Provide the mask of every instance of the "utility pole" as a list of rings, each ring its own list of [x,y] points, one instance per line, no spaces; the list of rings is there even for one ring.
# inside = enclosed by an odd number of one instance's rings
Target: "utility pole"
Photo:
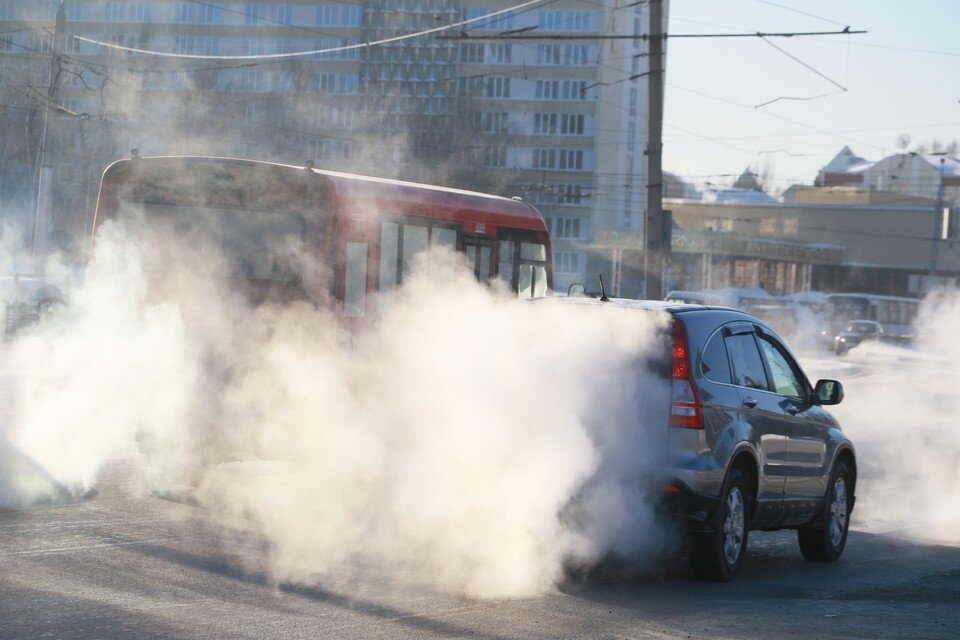
[[[663,187],[662,164],[662,133],[664,98],[664,39],[662,19],[662,0],[649,0],[649,43],[647,159],[647,186],[646,213],[644,223],[644,250],[643,254],[644,276],[644,297],[648,299],[661,299],[663,295],[663,274],[665,257],[670,248],[664,246],[664,218],[662,206]]]
[[[934,225],[932,237],[931,254],[929,272],[930,286],[932,289],[937,268],[939,244],[942,234],[943,225],[941,219],[943,209],[944,187],[944,174],[945,158],[941,156],[939,175],[940,179],[938,188],[935,208],[933,217]]]
[[[39,273],[45,258],[52,229],[52,166],[47,150],[47,137],[50,113],[54,105],[58,104],[60,83],[62,72],[62,57],[65,47],[65,13],[64,0],[60,0],[55,21],[49,81],[46,104],[42,106],[44,115],[39,150],[36,205],[32,268],[34,273]]]

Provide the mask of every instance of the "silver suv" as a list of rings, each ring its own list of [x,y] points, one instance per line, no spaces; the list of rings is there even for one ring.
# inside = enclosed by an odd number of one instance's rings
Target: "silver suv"
[[[685,522],[692,568],[699,578],[727,581],[734,577],[743,563],[749,530],[797,529],[801,554],[810,561],[836,561],[843,552],[854,502],[857,467],[854,447],[824,405],[838,404],[844,396],[840,382],[822,379],[812,386],[781,338],[762,321],[743,312],[725,308],[646,301],[567,298],[568,303],[608,305],[665,313],[672,315],[670,363],[666,368],[672,377],[667,452],[661,488],[667,507]]]

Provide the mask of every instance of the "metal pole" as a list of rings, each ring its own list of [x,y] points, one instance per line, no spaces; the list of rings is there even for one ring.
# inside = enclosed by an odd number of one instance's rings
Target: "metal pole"
[[[39,152],[34,236],[33,241],[32,271],[39,274],[42,270],[42,261],[45,257],[47,236],[52,225],[51,215],[52,186],[50,182],[52,178],[52,166],[46,166],[48,159],[46,151],[49,115],[53,105],[57,104],[62,67],[62,56],[65,46],[65,13],[64,0],[60,0],[55,21],[49,82],[46,105],[42,105],[44,113]],[[44,193],[49,195],[44,199]]]
[[[939,174],[940,180],[938,188],[935,208],[933,217],[934,225],[932,237],[931,254],[929,272],[930,285],[932,288],[937,268],[939,244],[942,234],[942,223],[941,219],[943,208],[944,186],[944,172],[945,158],[941,157]]]
[[[663,185],[662,170],[662,132],[664,97],[663,83],[664,63],[664,39],[662,17],[662,0],[650,0],[649,7],[650,28],[649,41],[648,110],[647,159],[647,187],[646,210],[644,225],[644,297],[648,299],[660,299],[663,295],[663,273],[665,254],[663,243],[663,230],[664,224],[662,206]]]

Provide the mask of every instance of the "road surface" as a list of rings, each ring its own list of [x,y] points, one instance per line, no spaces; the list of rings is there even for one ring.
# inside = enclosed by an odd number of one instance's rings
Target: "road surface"
[[[347,578],[302,584],[277,584],[259,570],[264,543],[240,521],[225,523],[223,517],[188,504],[128,490],[129,468],[116,462],[105,470],[95,496],[82,502],[0,511],[0,638],[203,638],[494,638],[901,638],[955,638],[960,636],[960,546],[955,535],[944,543],[916,539],[896,528],[860,522],[856,511],[844,558],[834,565],[802,561],[793,532],[752,533],[747,558],[738,580],[729,584],[696,582],[680,554],[671,555],[647,574],[569,581],[540,597],[478,601],[397,583],[397,578],[369,572]],[[852,358],[841,363],[823,359],[811,365],[827,375],[831,368],[868,386],[878,381],[862,376]]]
[[[960,548],[909,541],[895,536],[852,531],[844,559],[833,565],[809,563],[802,561],[792,532],[753,533],[745,566],[735,583],[721,584],[696,582],[679,555],[668,558],[651,574],[608,580],[571,580],[543,597],[500,600],[475,600],[400,587],[384,577],[365,575],[340,586],[275,584],[254,569],[250,556],[252,532],[243,541],[214,533],[216,515],[186,504],[152,496],[134,497],[122,489],[122,469],[102,483],[97,496],[80,503],[0,512],[0,638],[414,638],[955,638],[960,631]]]

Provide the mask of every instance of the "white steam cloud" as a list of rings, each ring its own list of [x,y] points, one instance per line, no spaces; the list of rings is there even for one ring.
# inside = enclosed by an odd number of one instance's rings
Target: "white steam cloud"
[[[860,346],[850,352],[849,360],[861,372],[845,382],[847,398],[833,410],[857,448],[859,462],[858,501],[853,524],[875,532],[891,532],[960,546],[960,433],[960,344],[956,330],[960,323],[960,299],[955,295],[934,294],[922,303],[917,324],[918,342],[911,348],[880,344]]]
[[[269,542],[255,562],[277,581],[331,580],[369,570],[476,597],[542,594],[561,579],[565,562],[589,564],[611,552],[641,562],[674,537],[659,529],[646,490],[660,464],[667,427],[666,381],[651,372],[649,363],[664,356],[664,317],[574,304],[520,303],[501,289],[481,287],[451,254],[422,263],[374,324],[351,336],[326,312],[306,302],[250,304],[247,293],[224,278],[224,258],[195,242],[188,247],[111,222],[102,228],[95,256],[68,307],[58,310],[7,348],[2,393],[16,412],[0,418],[0,507],[83,493],[93,487],[104,463],[120,456],[141,455],[146,484],[156,491],[184,491],[212,512],[239,516]],[[960,317],[960,301],[942,297],[925,304],[919,325],[922,341],[915,350],[859,346],[848,359],[864,373],[846,380],[847,399],[834,410],[858,448],[860,475],[854,526],[960,544],[960,471],[960,396],[956,393],[960,347],[952,335]],[[313,279],[319,271],[297,252],[300,271]]]
[[[649,371],[649,363],[667,353],[659,334],[666,320],[657,314],[515,301],[504,290],[481,287],[453,256],[434,255],[419,267],[375,323],[359,335],[347,336],[328,314],[307,303],[265,303],[255,307],[220,277],[222,262],[111,223],[102,228],[96,254],[68,309],[16,342],[11,353],[21,379],[20,408],[10,436],[22,453],[76,495],[91,487],[105,461],[137,451],[145,456],[149,486],[159,490],[194,487],[193,496],[209,509],[246,517],[270,542],[264,566],[276,580],[315,580],[372,567],[455,592],[484,597],[540,593],[557,583],[566,561],[592,562],[611,550],[628,559],[642,559],[662,540],[645,493],[661,458],[666,428],[666,382]]]

